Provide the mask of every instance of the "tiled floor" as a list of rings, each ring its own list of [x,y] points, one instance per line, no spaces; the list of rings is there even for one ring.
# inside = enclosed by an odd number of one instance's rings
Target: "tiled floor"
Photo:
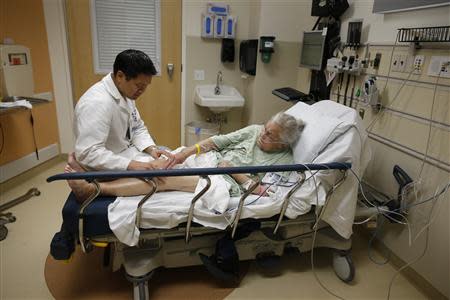
[[[64,162],[58,162],[48,168],[32,178],[24,181],[13,187],[1,192],[0,205],[22,194],[32,187],[36,187],[41,191],[41,195],[10,209],[17,218],[15,223],[7,225],[9,232],[8,238],[0,243],[0,299],[53,299],[45,284],[44,271],[45,260],[49,252],[49,246],[52,236],[59,228],[61,220],[60,212],[69,190],[65,182],[46,183],[45,179],[51,175],[62,172],[64,166]],[[252,261],[250,269],[240,286],[229,295],[227,299],[336,299],[321,288],[311,271],[309,254],[297,255],[285,255],[281,260],[281,266],[278,276],[268,276]],[[356,276],[354,282],[346,284],[337,279],[331,266],[330,253],[324,249],[317,249],[315,262],[317,275],[326,287],[345,299],[386,299],[388,286],[391,278],[395,271],[390,265],[379,266],[371,262],[367,256],[367,244],[363,237],[355,237],[353,247],[353,257],[356,268]],[[402,276],[396,279],[391,295],[391,299],[422,299],[427,298],[422,294]]]

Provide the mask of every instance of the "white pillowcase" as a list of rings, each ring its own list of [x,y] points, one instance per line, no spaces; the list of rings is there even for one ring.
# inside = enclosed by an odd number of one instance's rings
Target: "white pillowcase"
[[[312,163],[317,156],[322,152],[327,145],[340,135],[348,130],[352,125],[334,117],[323,114],[320,110],[303,102],[299,102],[287,110],[286,113],[304,121],[305,123],[305,127],[299,139],[292,149],[293,149],[294,163]],[[333,102],[333,104],[326,103],[331,106],[335,105],[342,106]]]

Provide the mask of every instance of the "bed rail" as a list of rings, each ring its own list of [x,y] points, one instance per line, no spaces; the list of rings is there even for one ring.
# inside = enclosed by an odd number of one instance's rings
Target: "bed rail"
[[[134,171],[96,171],[88,172],[66,173],[58,174],[47,178],[47,182],[50,182],[58,180],[64,180],[83,179],[87,180],[104,179],[135,178],[146,178],[174,176],[217,175],[247,173],[253,174],[258,173],[294,171],[333,170],[346,170],[351,168],[351,163],[331,162],[333,163],[313,164],[300,164],[282,165],[260,166],[234,167],[212,168],[171,169]]]
[[[194,215],[194,206],[196,202],[209,188],[211,184],[209,175],[237,174],[241,173],[252,174],[272,172],[280,172],[293,171],[301,173],[299,180],[285,198],[282,207],[278,221],[274,229],[275,234],[279,227],[289,202],[290,196],[302,185],[305,180],[304,171],[331,170],[338,170],[345,171],[351,168],[351,163],[346,163],[332,162],[334,163],[314,164],[301,164],[262,166],[239,167],[209,168],[175,169],[134,171],[102,171],[71,173],[58,174],[48,178],[47,182],[62,180],[69,180],[82,179],[94,182],[96,189],[94,194],[90,196],[88,200],[83,203],[80,210],[79,233],[79,239],[83,252],[89,251],[89,244],[83,235],[83,216],[85,208],[100,194],[100,188],[95,180],[100,179],[138,178],[145,181],[153,187],[150,191],[139,203],[136,215],[136,226],[140,229],[140,210],[142,205],[156,192],[157,184],[150,178],[173,176],[199,176],[207,181],[207,185],[199,193],[195,195],[191,202],[186,226],[185,239],[186,243],[190,241],[191,234],[190,230]],[[238,207],[232,226],[232,237],[234,237],[241,216],[243,205],[245,200],[258,185],[260,181],[256,181],[241,197]]]

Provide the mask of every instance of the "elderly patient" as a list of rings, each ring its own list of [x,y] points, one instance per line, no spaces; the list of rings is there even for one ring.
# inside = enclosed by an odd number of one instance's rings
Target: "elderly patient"
[[[217,158],[219,167],[291,164],[293,160],[291,145],[296,142],[304,126],[302,121],[281,112],[272,117],[265,125],[252,125],[228,134],[215,136],[204,140],[193,146],[185,148],[174,155],[173,160],[169,165],[169,168],[182,163],[190,156],[212,151]],[[101,194],[108,196],[134,196],[148,193],[151,188],[146,182],[135,178],[125,178],[117,180],[99,183]],[[180,177],[166,177],[158,178],[158,191],[165,191],[174,190],[190,192],[194,192],[200,176],[182,176]],[[230,183],[229,191],[231,196],[239,196],[243,189],[251,183],[251,177],[245,174],[223,175],[226,181]],[[67,180],[78,201],[83,202],[95,189],[94,185],[83,180]],[[78,164],[73,155],[70,155],[65,172],[82,172],[83,168]],[[252,192],[256,194],[264,194],[264,188],[260,185]],[[161,168],[167,166],[167,161],[160,158]],[[260,178],[265,174],[259,174]]]

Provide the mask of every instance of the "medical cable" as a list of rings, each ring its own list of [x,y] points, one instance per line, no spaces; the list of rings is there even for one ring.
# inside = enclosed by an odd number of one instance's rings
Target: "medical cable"
[[[364,191],[362,187],[362,183],[358,175],[350,168],[349,170],[350,170],[357,180],[359,184],[360,190],[363,197],[372,207],[376,208],[378,212],[387,218],[393,221],[394,222],[405,225],[409,225],[408,219],[403,215],[401,213],[393,212],[389,210],[383,208],[376,205],[369,200],[365,194]],[[392,213],[400,216],[406,220],[406,223],[401,222],[397,220],[382,212],[381,211],[387,212],[388,213]]]
[[[432,196],[425,200],[422,200],[421,202],[410,204],[407,208],[415,207],[415,206],[423,204],[433,200],[435,200],[435,196]],[[438,197],[445,193],[449,190],[450,186],[450,183],[448,183],[436,196]]]
[[[380,223],[378,224],[376,229],[368,241],[367,254],[370,260],[375,264],[381,266],[387,264],[390,260],[391,254],[389,251],[385,256],[385,260],[380,262],[375,259],[372,254],[373,242],[378,234],[381,233],[381,229],[385,222],[385,219],[381,219]]]
[[[426,231],[425,245],[424,248],[423,252],[415,259],[406,264],[396,271],[393,276],[390,282],[388,290],[387,298],[388,300],[390,299],[390,295],[393,283],[396,277],[405,269],[418,261],[424,256],[427,251],[429,242],[429,232],[430,226],[435,219],[438,214],[435,214],[433,218],[431,218],[433,212],[436,204],[439,201],[435,201],[432,206],[428,222],[424,227]]]
[[[409,245],[411,245],[411,240],[412,238],[410,222],[409,221],[403,214],[384,209],[381,207],[379,207],[372,203],[366,196],[362,187],[362,184],[360,179],[355,172],[351,169],[350,170],[357,180],[358,181],[361,193],[365,200],[371,205],[377,209],[378,213],[382,215],[392,221],[400,224],[407,225],[408,231]],[[369,239],[368,250],[368,256],[370,260],[376,264],[381,265],[385,264],[389,261],[389,257],[386,262],[379,263],[372,257],[370,249],[371,249],[373,240],[376,236],[381,227],[382,226],[378,227],[377,228],[377,229],[370,240]],[[405,221],[406,219],[406,223],[402,222],[398,221],[400,220],[395,219],[385,213],[392,213],[401,216]],[[382,219],[382,221],[384,224],[384,219]]]
[[[362,187],[362,183],[360,179],[355,172],[351,169],[350,170],[358,181],[361,193],[363,197],[371,206],[376,208],[379,213],[380,214],[392,221],[399,224],[406,225],[410,228],[410,225],[409,221],[406,216],[398,212],[389,210],[382,207],[380,207],[370,201],[365,194],[363,189]],[[406,223],[400,221],[384,213],[382,212],[384,212],[401,216],[406,222]]]
[[[276,185],[282,180],[282,176],[278,179],[279,180],[272,183],[268,184],[267,188],[263,191],[263,194],[270,188],[274,185]],[[244,203],[244,206],[248,206],[251,205],[257,201],[262,197],[262,195],[258,195],[258,197],[254,199],[247,203]],[[318,170],[316,170],[313,174],[311,171],[307,166],[302,164],[306,168],[308,169],[311,174],[311,176],[305,179],[305,182],[312,178],[314,178],[312,177],[320,171]],[[223,216],[228,224],[231,225],[232,225],[233,222],[229,220],[225,214],[223,214]],[[230,213],[238,208],[234,207],[226,210],[226,213]]]
[[[433,216],[433,212],[441,196],[443,196],[448,190],[450,186],[450,183],[447,183],[442,190],[438,193],[438,187],[436,188],[434,196],[420,202],[411,204],[409,208],[435,200],[432,204],[429,216],[428,217],[428,221],[420,231],[419,231],[414,239],[414,243],[418,238],[424,231],[426,232],[425,245],[422,253],[416,258],[407,263],[397,270],[393,276],[390,282],[388,290],[387,299],[389,300],[394,280],[403,270],[415,263],[419,261],[426,253],[428,248],[429,242],[429,231],[431,225],[437,217],[438,213]],[[440,69],[434,88],[429,127],[426,150],[422,161],[421,168],[419,174],[419,178],[422,178],[422,174],[424,167],[426,159],[427,161],[429,147],[431,142],[431,132],[435,100],[437,87],[441,72]],[[414,188],[416,186],[413,184]]]
[[[425,229],[429,227],[436,217],[437,215],[436,213],[432,218],[434,207],[438,202],[440,206],[440,203],[438,197],[436,196],[437,194],[437,190],[435,191],[435,195],[434,197],[436,200],[433,204],[428,218],[429,220],[425,226],[416,234],[416,237],[415,237],[413,242],[415,242]]]
[[[399,31],[395,40],[395,42],[391,52],[389,66],[388,72],[385,84],[383,88],[383,92],[387,87],[390,76],[393,57],[393,54],[397,46],[397,44],[399,37]],[[390,106],[395,102],[399,93],[402,89],[405,84],[409,79],[414,70],[414,67],[409,73],[407,77],[402,83],[402,84],[397,92],[397,94],[393,97],[393,101],[388,105]],[[371,128],[380,117],[382,114],[382,110],[380,110],[377,116],[372,121],[366,129],[366,132],[370,133]]]
[[[382,105],[381,109],[378,114],[367,127],[366,130],[366,132],[371,133],[370,129],[372,128],[372,127],[378,120],[383,114],[381,113],[385,111],[385,109],[390,107],[395,103],[398,98],[397,98],[404,86],[409,79],[413,73],[414,70],[411,70],[406,79],[404,79],[402,83],[397,92],[393,98],[393,101],[388,104],[388,106],[384,107]],[[386,79],[386,83],[388,81],[389,77]]]
[[[347,106],[347,97],[348,89],[350,81],[351,75],[349,74],[347,74],[347,79],[346,84],[343,101],[343,105]]]
[[[317,218],[315,225],[313,227],[314,231],[313,234],[312,242],[310,259],[311,263],[311,268],[314,276],[316,280],[323,289],[331,295],[339,299],[344,300],[346,299],[336,294],[330,290],[322,283],[317,274],[314,267],[314,249],[316,237],[318,229],[318,226],[317,226],[320,221],[323,215],[321,212]],[[318,187],[317,183],[315,179],[315,173],[312,177],[314,182],[316,194],[316,207],[318,207],[319,199],[317,188]],[[306,166],[305,166],[310,172],[312,171]],[[325,207],[322,209],[324,210],[327,208]]]
[[[431,134],[433,118],[433,114],[435,101],[436,95],[437,85],[441,75],[441,70],[443,69],[440,69],[436,81],[434,88],[432,104],[430,115],[429,126],[427,142],[427,146],[425,151],[424,158],[421,165],[421,169],[419,173],[419,177],[420,179],[424,168],[425,162],[426,161],[428,157],[428,153],[429,147],[431,140]]]

